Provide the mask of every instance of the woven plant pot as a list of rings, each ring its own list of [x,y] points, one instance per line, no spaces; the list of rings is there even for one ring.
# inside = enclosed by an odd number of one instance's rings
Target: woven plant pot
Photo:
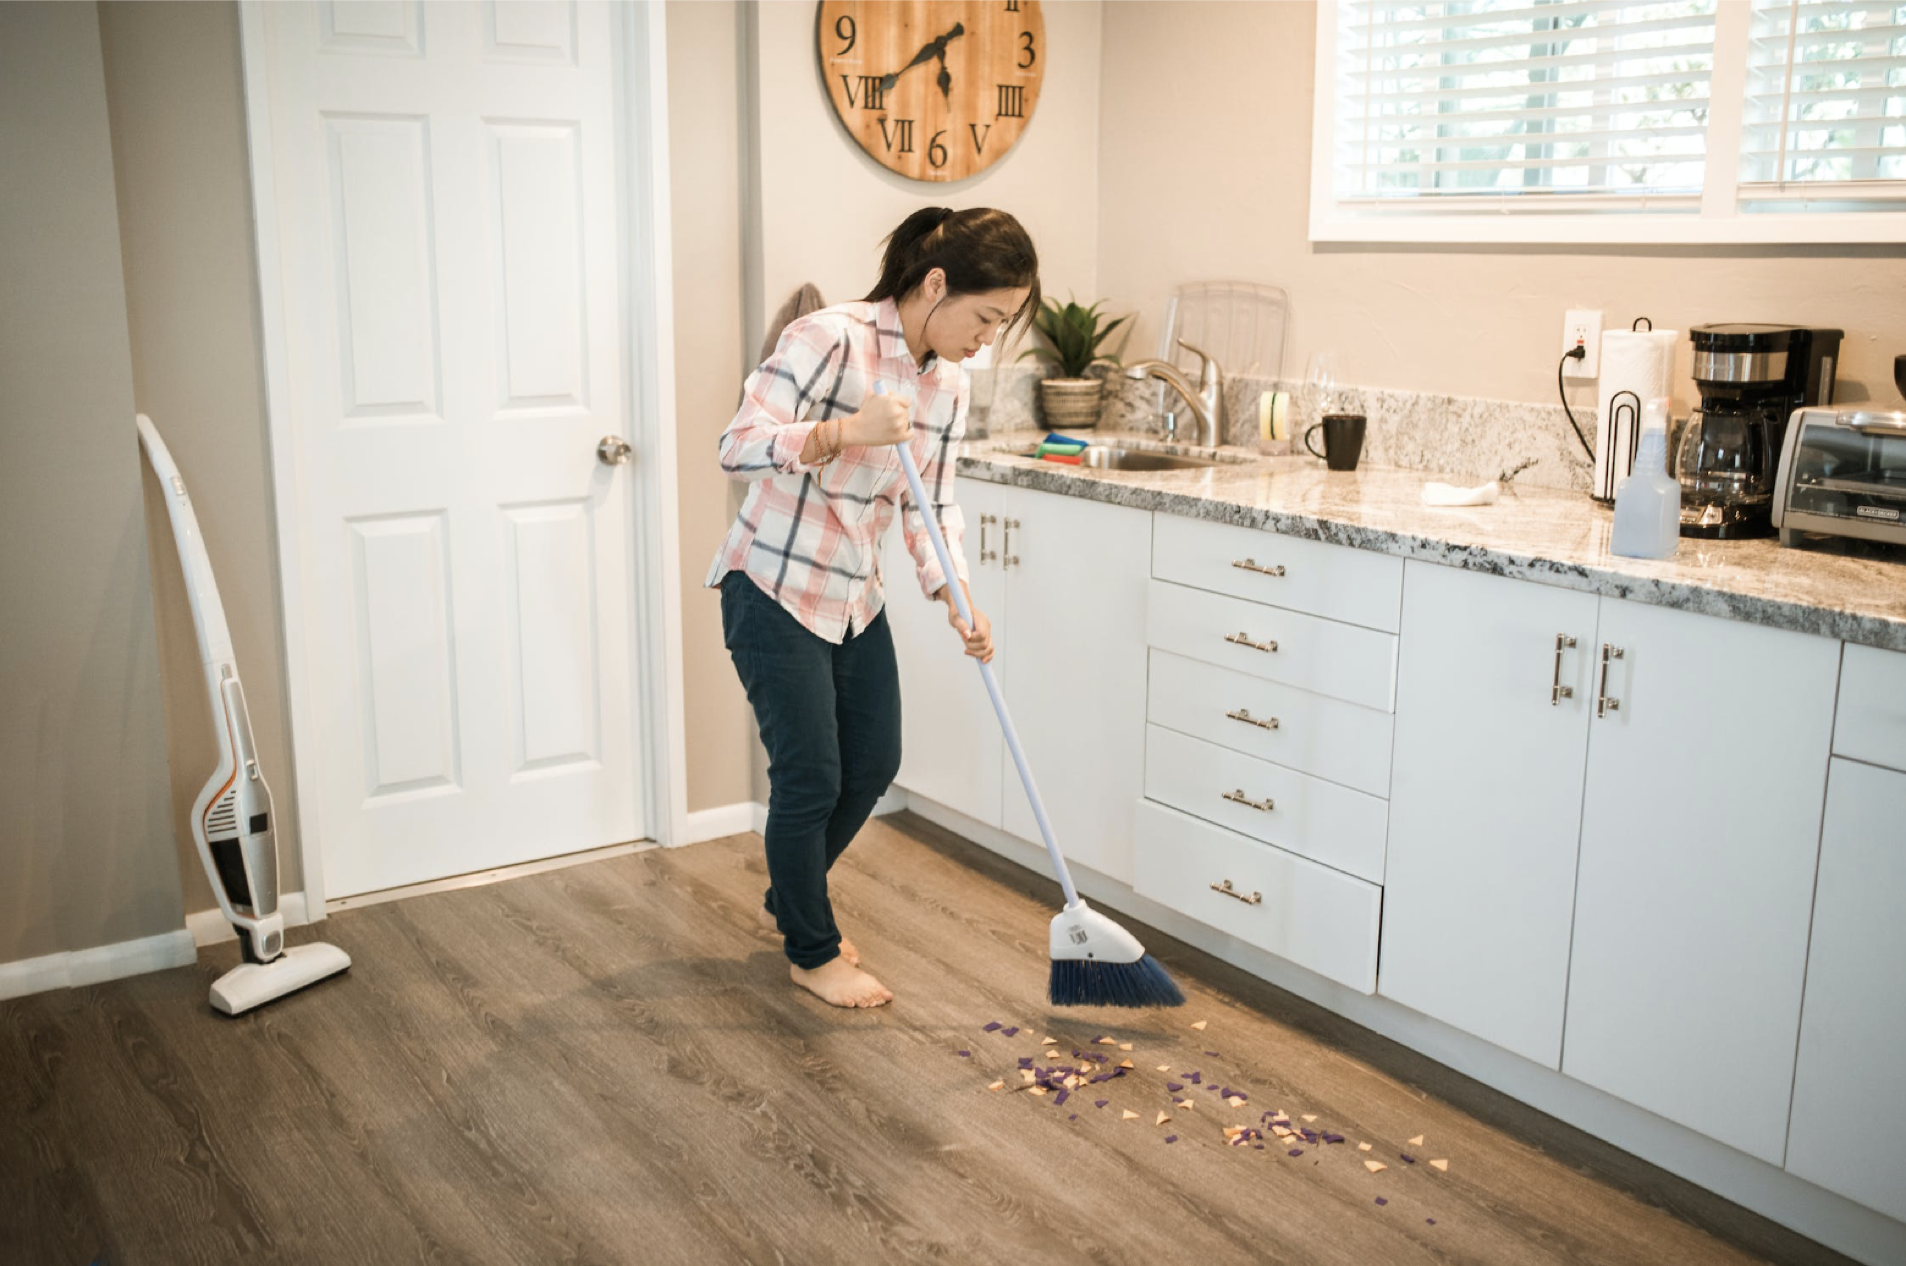
[[[1040,381],[1039,388],[1046,429],[1057,431],[1092,429],[1098,425],[1103,397],[1104,380],[1097,378],[1049,378]]]

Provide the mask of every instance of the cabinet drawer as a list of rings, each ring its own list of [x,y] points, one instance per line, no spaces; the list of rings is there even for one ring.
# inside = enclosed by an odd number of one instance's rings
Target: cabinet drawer
[[[1906,771],[1906,653],[1848,644],[1844,647],[1833,746],[1835,754]]]
[[[1146,801],[1138,807],[1134,860],[1134,890],[1141,895],[1318,974],[1367,994],[1374,991],[1381,888]],[[1235,896],[1213,889],[1228,880]]]
[[[1145,797],[1378,884],[1382,882],[1388,803],[1369,795],[1150,724],[1147,728]]]
[[[1150,651],[1148,720],[1161,726],[1377,796],[1387,796],[1390,776],[1393,715],[1158,650]]]
[[[1399,628],[1403,561],[1397,557],[1239,526],[1161,514],[1154,517],[1153,573],[1157,578],[1390,632]]]
[[[1393,710],[1396,648],[1395,635],[1153,579],[1148,597],[1148,645],[1190,658],[1387,712]]]

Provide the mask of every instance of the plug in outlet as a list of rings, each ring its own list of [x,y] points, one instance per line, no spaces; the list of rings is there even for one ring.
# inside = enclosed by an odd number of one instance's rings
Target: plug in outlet
[[[1562,351],[1566,352],[1578,346],[1584,347],[1586,355],[1582,359],[1564,361],[1563,376],[1567,379],[1596,379],[1599,374],[1599,353],[1603,314],[1601,310],[1568,310],[1565,315]]]

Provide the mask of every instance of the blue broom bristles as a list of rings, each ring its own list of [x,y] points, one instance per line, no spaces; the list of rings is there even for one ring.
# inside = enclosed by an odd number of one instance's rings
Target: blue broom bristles
[[[1109,963],[1093,960],[1056,960],[1051,963],[1048,998],[1052,1004],[1062,1006],[1107,1006],[1136,1008],[1182,1006],[1186,1000],[1182,992],[1162,966],[1148,953],[1132,963]]]

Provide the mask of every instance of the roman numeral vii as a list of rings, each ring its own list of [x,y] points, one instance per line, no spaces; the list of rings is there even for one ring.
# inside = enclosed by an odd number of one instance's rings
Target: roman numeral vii
[[[913,131],[914,119],[894,119],[895,128],[889,132],[888,124],[889,120],[882,118],[879,123],[888,151],[893,152],[898,141],[898,153],[913,153]]]

